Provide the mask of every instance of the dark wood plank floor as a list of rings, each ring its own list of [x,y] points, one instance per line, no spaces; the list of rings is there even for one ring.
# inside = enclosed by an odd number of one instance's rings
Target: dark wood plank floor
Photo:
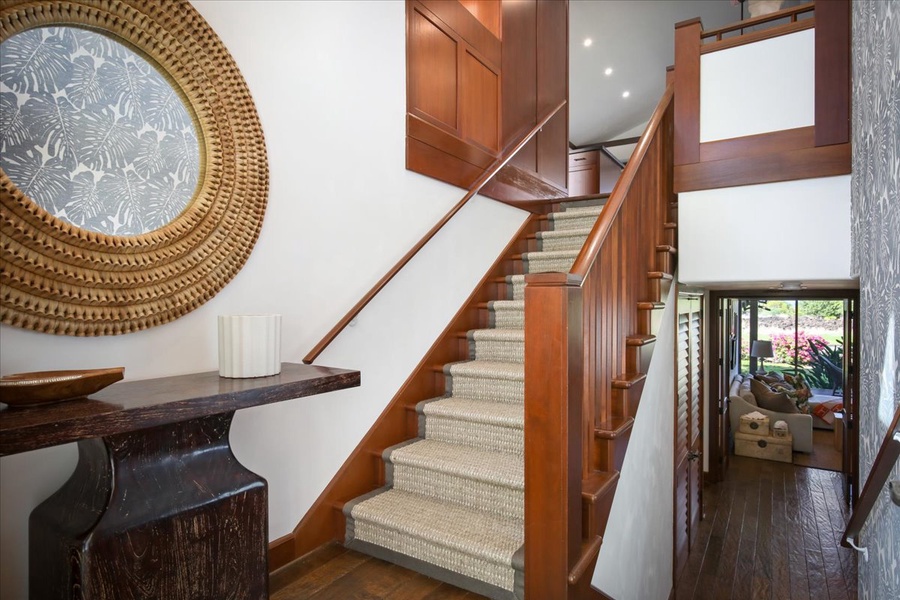
[[[364,599],[407,600],[476,600],[484,597],[427,577],[396,565],[347,549],[336,543],[318,549],[303,559],[291,564],[272,574],[270,581],[270,600],[360,600]]]
[[[744,457],[733,457],[726,481],[704,488],[704,518],[700,523],[697,539],[676,587],[676,600],[778,599],[791,600],[857,600],[857,554],[838,545],[849,514],[842,496],[840,473]],[[475,600],[483,597],[332,543],[271,575],[271,600],[339,600],[362,599],[407,600]]]
[[[678,600],[697,599],[724,600],[728,599],[857,600],[857,561],[855,551],[843,548],[838,544],[849,515],[843,499],[840,473],[763,460],[734,456],[725,482],[704,487],[704,516],[687,563],[677,583],[675,596]]]

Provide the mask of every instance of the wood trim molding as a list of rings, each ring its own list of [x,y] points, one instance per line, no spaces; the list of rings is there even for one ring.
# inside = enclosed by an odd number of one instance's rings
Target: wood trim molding
[[[700,160],[700,37],[702,24],[697,19],[676,24],[675,35],[675,51],[674,102],[674,165],[679,165],[695,163]]]
[[[850,60],[851,50],[850,0],[830,0],[818,3],[816,11],[815,62],[815,146],[822,146],[850,142],[851,70]]]
[[[675,166],[675,193],[802,179],[825,177],[848,174],[851,172],[851,152],[850,143],[792,150],[770,154]]]
[[[705,54],[735,47],[777,37],[794,33],[808,29],[815,28],[815,18],[810,18],[767,29],[704,44],[700,48],[700,53]]]
[[[294,554],[294,533],[289,533],[273,541],[268,544],[268,569],[270,573],[288,564],[297,558]]]
[[[700,162],[705,162],[748,157],[760,155],[814,147],[814,126],[776,131],[753,135],[701,143],[700,148]]]
[[[417,110],[413,109],[414,114],[407,114],[407,135],[412,138],[477,167],[481,170],[487,169],[497,157],[496,153],[490,153],[474,145],[474,142],[461,140],[443,126],[433,123],[431,118]]]

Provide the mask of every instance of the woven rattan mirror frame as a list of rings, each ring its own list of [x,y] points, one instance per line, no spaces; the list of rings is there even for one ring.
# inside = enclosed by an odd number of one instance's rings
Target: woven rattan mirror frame
[[[29,28],[54,25],[71,25],[95,29],[120,38],[149,57],[181,92],[194,113],[204,161],[198,189],[190,206],[174,221],[162,229],[134,237],[116,237],[79,229],[50,215],[20,191],[0,169],[0,321],[9,325],[52,334],[87,336],[124,334],[169,322],[202,305],[222,289],[245,264],[260,232],[268,194],[268,166],[265,144],[259,118],[244,79],[226,48],[202,17],[186,0],[1,0],[0,5],[0,41]]]

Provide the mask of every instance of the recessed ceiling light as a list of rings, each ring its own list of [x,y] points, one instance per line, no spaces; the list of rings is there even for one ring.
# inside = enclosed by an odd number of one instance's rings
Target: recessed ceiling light
[[[593,42],[591,38],[586,38],[583,43],[584,47],[589,47],[591,46]]]
[[[611,67],[607,67],[604,72],[605,76],[609,76],[613,73],[613,69]]]
[[[630,92],[626,90],[626,91],[623,92],[622,95],[623,98],[627,98],[630,96]]]

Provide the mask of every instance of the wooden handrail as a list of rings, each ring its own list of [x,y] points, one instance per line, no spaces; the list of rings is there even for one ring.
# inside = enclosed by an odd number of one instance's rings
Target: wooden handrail
[[[595,224],[584,246],[571,268],[570,273],[578,276],[583,280],[592,266],[627,195],[639,168],[670,103],[673,98],[674,86],[669,84],[656,108],[629,161],[614,187],[606,206]]]
[[[412,247],[340,320],[313,348],[303,359],[304,363],[311,364],[321,353],[418,252],[442,229],[463,206],[481,190],[488,181],[492,178],[528,143],[568,101],[562,100],[525,135],[511,147],[507,146],[501,155],[469,188],[465,196]]]
[[[856,539],[872,510],[890,474],[900,455],[900,405],[897,406],[892,423],[886,433],[856,506],[852,514],[842,538],[841,545],[845,547],[853,547],[850,541]]]
[[[789,17],[794,21],[798,15],[815,10],[815,2],[810,2],[802,5],[792,7],[764,15],[743,20],[714,30],[704,31],[701,35],[702,40],[713,37],[720,41],[723,34],[755,26],[760,24],[778,20]]]

